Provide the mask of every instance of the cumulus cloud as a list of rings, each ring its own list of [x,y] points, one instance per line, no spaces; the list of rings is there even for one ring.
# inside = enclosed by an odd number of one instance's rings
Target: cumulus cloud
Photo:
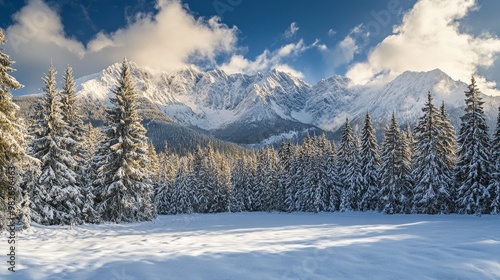
[[[287,59],[298,56],[307,50],[317,46],[319,42],[317,41],[310,45],[306,45],[302,39],[298,41],[300,42],[287,44],[274,51],[265,50],[262,54],[258,55],[253,61],[246,58],[239,54],[233,55],[229,61],[220,66],[221,69],[228,73],[239,73],[254,74],[258,72],[267,71],[271,69],[275,69],[292,74],[297,77],[304,78],[304,74],[294,69],[283,61]]]
[[[467,13],[477,8],[474,0],[420,0],[404,16],[401,24],[393,28],[393,34],[387,37],[370,51],[366,62],[356,63],[350,67],[346,75],[355,82],[361,84],[387,82],[406,70],[419,71],[428,71],[438,67],[453,78],[468,82],[472,74],[476,74],[479,68],[487,68],[493,65],[496,57],[500,51],[500,39],[488,34],[483,34],[479,36],[474,36],[461,31],[459,20],[465,17]],[[476,78],[485,88],[482,92],[493,93],[494,83],[488,82],[482,77]]]
[[[338,32],[333,29],[329,29],[328,34],[331,38],[332,37]]]
[[[292,22],[290,25],[290,26],[285,32],[283,36],[286,38],[292,38],[296,33],[299,29],[296,22]]]
[[[177,0],[158,0],[155,14],[139,14],[126,26],[111,33],[100,32],[89,42],[85,45],[77,40],[66,35],[59,15],[42,0],[31,0],[22,9],[13,16],[15,23],[6,29],[6,37],[8,41],[5,46],[8,52],[17,62],[15,66],[19,71],[17,76],[20,81],[27,85],[27,90],[31,92],[41,85],[40,78],[52,60],[55,66],[61,70],[68,64],[75,66],[75,75],[82,75],[96,72],[113,63],[121,61],[124,56],[141,66],[163,71],[168,71],[195,64],[211,67],[216,67],[216,58],[220,55],[235,52],[237,41],[237,27],[231,28],[220,22],[218,17],[206,18],[196,18]]]
[[[13,16],[13,20],[17,23],[7,29],[7,39],[10,41],[7,47],[11,47],[16,53],[24,51],[27,46],[31,47],[33,43],[37,43],[45,47],[50,44],[54,46],[54,50],[42,49],[43,53],[52,54],[56,54],[60,51],[63,50],[80,58],[84,56],[85,48],[81,43],[74,39],[67,37],[64,32],[64,27],[61,23],[59,16],[43,2],[39,0],[33,0]],[[38,53],[30,52],[23,52],[23,55],[34,56]]]

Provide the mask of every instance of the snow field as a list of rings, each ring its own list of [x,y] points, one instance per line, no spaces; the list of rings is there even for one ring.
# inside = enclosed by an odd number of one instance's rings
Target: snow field
[[[16,273],[8,272],[6,263],[0,273],[2,279],[207,279],[500,279],[500,216],[434,215],[385,215],[378,213],[349,212],[345,213],[234,213],[161,216],[151,222],[121,224],[83,225],[71,229],[67,226],[53,226],[49,227],[34,225],[29,229],[18,234],[17,243],[18,266]]]

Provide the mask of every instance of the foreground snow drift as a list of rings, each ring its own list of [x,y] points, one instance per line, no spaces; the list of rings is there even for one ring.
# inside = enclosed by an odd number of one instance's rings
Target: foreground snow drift
[[[252,279],[500,279],[500,216],[414,215],[384,215],[376,213],[323,213],[319,214],[299,213],[226,213],[220,214],[161,216],[152,222],[112,225],[86,225],[73,228],[35,226],[19,234],[17,242],[18,271],[14,273],[8,271],[5,262],[0,277],[10,276],[14,279]]]

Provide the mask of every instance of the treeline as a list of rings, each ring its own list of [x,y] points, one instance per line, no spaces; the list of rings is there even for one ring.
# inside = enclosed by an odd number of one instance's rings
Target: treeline
[[[279,149],[265,148],[258,150],[217,150],[211,145],[181,156],[166,149],[159,154],[148,140],[138,112],[138,93],[133,85],[128,62],[124,61],[120,70],[110,103],[105,112],[105,124],[97,129],[84,123],[77,109],[74,78],[70,66],[66,70],[59,90],[57,86],[55,69],[51,66],[43,79],[45,93],[27,123],[16,118],[17,107],[12,102],[10,91],[22,87],[9,73],[14,71],[10,57],[0,52],[0,162],[2,198],[0,216],[1,228],[5,229],[9,223],[22,221],[26,228],[32,221],[46,225],[65,225],[107,222],[129,222],[151,220],[158,214],[235,212],[244,211],[305,211],[309,212],[332,211],[378,211],[389,214],[404,213],[446,214],[451,213],[473,214],[498,213],[500,204],[500,114],[495,134],[490,140],[478,88],[473,79],[465,95],[466,106],[458,136],[450,122],[443,103],[440,110],[433,105],[431,92],[412,133],[409,124],[402,131],[394,115],[386,128],[382,144],[377,142],[368,112],[360,135],[356,135],[346,119],[340,142],[336,144],[322,136],[307,136],[301,145],[283,141]],[[4,42],[0,30],[0,44]]]
[[[474,78],[466,94],[466,105],[459,136],[451,124],[443,102],[440,109],[433,105],[431,92],[413,131],[408,124],[402,131],[394,115],[385,129],[383,142],[378,145],[369,113],[367,112],[360,137],[354,133],[348,119],[343,127],[341,141],[337,144],[322,136],[307,136],[301,146],[283,140],[279,149],[265,148],[234,157],[224,157],[208,148],[182,158],[161,153],[158,168],[161,175],[155,187],[155,203],[159,214],[231,212],[250,211],[318,212],[325,211],[378,211],[388,214],[406,213],[437,214],[497,214],[500,209],[500,114],[494,138],[490,140],[485,122],[482,103]]]

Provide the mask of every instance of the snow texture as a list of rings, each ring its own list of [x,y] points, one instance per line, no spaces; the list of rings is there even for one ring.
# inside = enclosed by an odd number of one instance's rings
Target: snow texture
[[[36,225],[18,234],[16,242],[17,270],[14,274],[6,269],[0,270],[0,278],[17,279],[118,279],[122,280],[141,279],[350,279],[500,279],[500,216],[444,215],[386,215],[370,212],[364,213],[331,213],[234,213],[161,216],[150,222],[123,224],[82,225],[71,229],[67,226],[54,226],[48,227]]]

